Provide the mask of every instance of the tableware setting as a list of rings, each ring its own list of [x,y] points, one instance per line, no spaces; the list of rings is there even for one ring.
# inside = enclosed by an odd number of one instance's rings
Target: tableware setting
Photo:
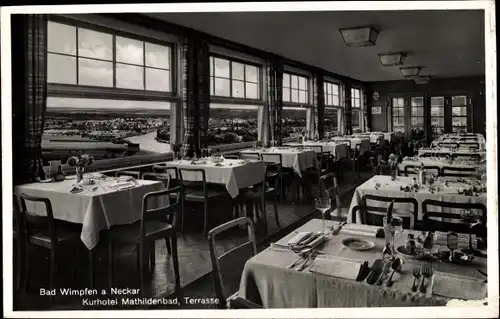
[[[375,247],[375,243],[372,241],[364,239],[358,238],[345,238],[340,241],[343,246],[353,250],[360,251],[364,251],[369,250]]]

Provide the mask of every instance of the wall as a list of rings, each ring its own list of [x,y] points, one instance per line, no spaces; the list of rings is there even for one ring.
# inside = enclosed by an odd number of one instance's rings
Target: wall
[[[486,108],[485,99],[485,84],[484,77],[468,77],[465,78],[431,79],[428,84],[423,84],[417,85],[411,80],[392,81],[382,82],[373,82],[369,83],[370,91],[379,93],[379,99],[375,101],[372,94],[369,95],[370,102],[372,107],[382,107],[382,114],[370,114],[371,120],[371,131],[386,131],[388,127],[387,108],[389,100],[388,94],[423,94],[427,97],[432,95],[462,93],[470,93],[472,100],[472,123],[473,131],[485,135]]]

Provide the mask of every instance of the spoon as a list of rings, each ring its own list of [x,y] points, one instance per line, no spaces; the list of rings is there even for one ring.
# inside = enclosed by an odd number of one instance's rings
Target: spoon
[[[386,286],[388,287],[392,285],[392,278],[394,274],[396,271],[399,272],[401,270],[403,262],[401,258],[397,258],[392,262],[391,267],[393,270],[390,276],[386,282]]]
[[[297,253],[298,255],[300,257],[287,267],[288,268],[294,268],[302,259],[303,261],[304,256],[312,250],[312,248],[305,248],[301,250]]]
[[[332,231],[332,235],[334,235],[334,236],[339,234],[342,228],[347,222],[343,221],[345,222],[343,222],[337,227]]]

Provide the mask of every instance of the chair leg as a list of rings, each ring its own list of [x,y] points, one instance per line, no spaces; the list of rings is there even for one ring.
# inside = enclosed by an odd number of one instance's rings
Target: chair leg
[[[181,208],[181,233],[184,233],[184,229],[185,213],[185,204],[183,196],[180,200]]]
[[[177,238],[175,233],[174,233],[171,240],[172,244],[172,248],[173,262],[175,278],[175,292],[180,295],[181,291],[180,279],[179,268],[178,254],[177,245]],[[179,300],[183,299],[179,295]]]
[[[204,205],[204,222],[203,233],[206,237],[208,234],[208,204],[205,200]]]
[[[172,254],[172,250],[170,241],[169,237],[166,237],[165,240],[167,251],[167,252],[170,256]]]
[[[114,250],[113,243],[112,241],[108,239],[108,282],[109,288],[112,288],[113,287],[114,267]]]
[[[148,269],[150,271],[154,269],[155,267],[155,243],[156,242],[152,241],[149,248],[150,249],[149,254],[149,261],[150,261]]]
[[[50,253],[50,257],[49,266],[50,271],[49,286],[51,290],[55,289],[56,281],[57,266],[56,257],[56,251],[55,249],[51,249]],[[50,299],[52,302],[55,296],[51,296]]]
[[[19,238],[18,237],[16,241],[17,253],[17,263],[16,284],[16,291],[21,291],[22,279],[23,271],[25,266],[24,264],[24,260],[23,256],[24,252],[23,246]]]
[[[279,229],[281,229],[281,227],[279,221],[278,212],[277,197],[277,193],[275,193],[274,204],[274,211],[276,223]]]
[[[94,270],[94,252],[93,250],[89,250],[88,254],[89,256],[89,277],[90,289],[94,289],[95,285]]]
[[[264,228],[266,236],[268,232],[267,220],[267,216],[266,201],[265,194],[262,199],[262,215],[264,223]]]
[[[24,272],[22,285],[21,290],[23,292],[27,292],[28,287],[29,267],[29,245],[26,240],[26,242],[24,244],[25,258],[24,263],[25,261],[24,268]]]

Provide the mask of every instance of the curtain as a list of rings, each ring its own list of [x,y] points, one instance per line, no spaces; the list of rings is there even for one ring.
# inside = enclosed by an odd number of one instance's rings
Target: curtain
[[[344,134],[347,135],[352,135],[352,108],[351,91],[352,87],[351,84],[347,83],[345,85],[345,100],[344,121]]]
[[[183,39],[182,58],[182,65],[183,87],[182,102],[184,110],[184,141],[183,146],[185,155],[192,157],[195,153],[200,156],[200,149],[206,146],[208,128],[208,124],[210,101],[210,78],[209,55],[209,48],[208,43],[197,36],[191,36]]]
[[[41,144],[44,125],[44,119],[46,110],[47,90],[47,16],[34,14],[20,15],[12,15],[12,39],[16,39],[12,44],[12,93],[13,157],[13,180],[15,185],[25,183],[34,182],[37,176],[45,178],[43,168]]]
[[[314,105],[316,108],[316,112],[317,114],[315,118],[316,120],[316,127],[320,140],[324,137],[325,108],[324,82],[324,76],[322,71],[317,71],[313,77],[313,87]]]
[[[276,141],[280,146],[282,143],[282,116],[283,98],[282,94],[283,74],[283,69],[284,67],[282,59],[276,57],[275,59],[267,61],[266,65],[267,77],[267,107],[270,119],[269,123],[271,127],[270,131],[271,133],[271,140]]]
[[[364,111],[363,117],[364,115],[364,131],[371,131],[371,104],[369,101],[368,97],[368,93],[366,89],[364,90],[363,91],[363,104],[364,108],[363,113]]]

